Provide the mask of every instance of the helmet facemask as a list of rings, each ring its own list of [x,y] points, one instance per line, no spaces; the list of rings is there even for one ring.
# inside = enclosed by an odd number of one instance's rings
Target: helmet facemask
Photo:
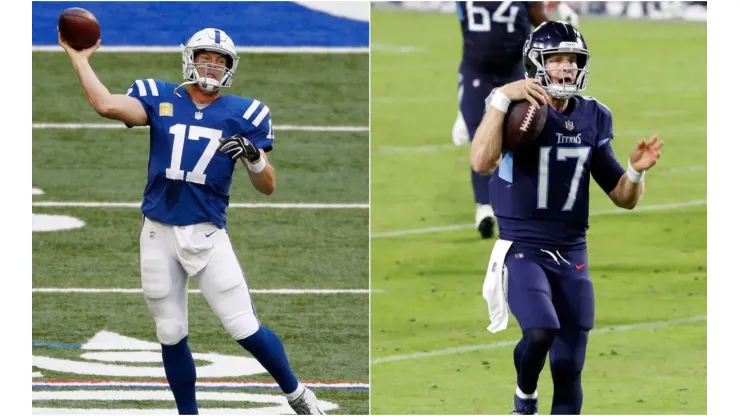
[[[188,82],[196,84],[200,87],[203,92],[210,94],[217,92],[220,88],[227,88],[231,86],[238,62],[238,58],[233,57],[224,50],[215,50],[208,48],[191,48],[185,47],[183,50],[183,78]],[[227,61],[226,67],[212,62],[207,62],[195,63],[195,55],[201,51],[210,51],[218,53],[225,56]],[[214,71],[222,74],[219,80],[205,76],[201,76],[200,73],[206,74],[210,71]]]
[[[223,31],[213,28],[207,28],[194,33],[183,46],[181,44],[182,58],[182,76],[185,81],[179,87],[188,84],[197,84],[202,91],[208,94],[215,94],[219,89],[230,87],[239,62],[236,49],[232,39]],[[212,62],[195,63],[195,55],[203,51],[214,52],[224,56],[226,60],[226,66],[218,65]],[[216,69],[221,75],[220,80],[200,75],[198,69],[202,70],[206,75],[208,70]]]
[[[567,99],[586,89],[587,85],[589,68],[589,54],[587,50],[580,48],[565,47],[567,48],[532,49],[527,56],[529,63],[533,65],[536,70],[533,78],[537,79],[541,82],[544,89],[555,99]],[[576,68],[551,69],[547,71],[545,63],[548,57],[554,54],[562,54],[565,53],[572,53],[577,56],[576,63]],[[561,80],[566,78],[565,71],[571,72],[575,72],[573,78],[575,82],[567,84],[554,82],[548,72],[554,72],[561,71]]]

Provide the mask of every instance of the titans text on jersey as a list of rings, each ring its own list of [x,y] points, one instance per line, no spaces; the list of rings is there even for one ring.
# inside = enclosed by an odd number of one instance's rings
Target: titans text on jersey
[[[505,152],[501,163],[496,170],[489,185],[502,239],[522,244],[532,244],[536,246],[576,249],[585,248],[589,211],[589,187],[591,174],[606,193],[611,192],[624,171],[612,169],[613,163],[604,162],[612,158],[610,141],[613,137],[612,128],[612,116],[607,107],[592,98],[577,95],[572,98],[571,112],[561,113],[548,106],[548,117],[543,132],[533,147],[516,153]]]

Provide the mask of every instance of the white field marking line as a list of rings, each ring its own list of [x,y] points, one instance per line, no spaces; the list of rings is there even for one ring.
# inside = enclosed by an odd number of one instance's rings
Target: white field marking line
[[[32,387],[38,388],[49,387],[85,388],[96,387],[160,388],[169,389],[169,384],[165,381],[137,381],[133,382],[119,381],[98,381],[92,382],[86,381],[64,380],[54,380],[42,381],[32,381]],[[196,387],[200,387],[216,389],[233,388],[253,388],[278,387],[277,383],[273,382],[233,382],[211,381],[196,381]],[[306,387],[327,388],[369,388],[369,383],[335,382],[318,382],[308,381],[303,383]]]
[[[250,292],[256,294],[275,294],[288,295],[311,294],[369,294],[371,291],[367,289],[250,289]],[[75,293],[98,294],[122,293],[127,294],[139,294],[143,293],[143,289],[131,288],[32,288],[32,293]],[[198,289],[189,289],[187,293],[194,294],[198,294],[202,292]],[[379,290],[373,290],[372,293],[384,293]]]
[[[426,50],[421,47],[414,46],[408,45],[400,45],[388,44],[373,42],[371,46],[373,52],[390,53],[399,53],[404,54],[409,53],[422,52]]]
[[[644,117],[672,117],[685,114],[688,112],[684,110],[654,110],[652,111],[647,111],[640,113]]]
[[[375,364],[416,359],[485,350],[501,348],[516,345],[519,340],[514,340],[500,341],[487,344],[470,345],[426,352],[422,352],[389,356],[373,359],[370,363]],[[696,316],[692,317],[671,320],[650,322],[601,328],[590,331],[590,334],[599,334],[656,328],[684,324],[706,321],[707,316]]]
[[[694,200],[682,202],[643,206],[639,206],[632,210],[616,209],[590,212],[590,216],[619,215],[630,214],[640,212],[661,211],[695,206],[706,205],[707,200]],[[476,227],[472,222],[467,224],[462,224],[414,229],[373,233],[370,238],[388,238],[422,234],[462,230]]]
[[[418,153],[435,153],[441,151],[451,150],[451,149],[463,147],[464,146],[457,146],[453,144],[443,144],[439,145],[411,146],[382,146],[377,150],[372,153],[375,155],[395,154]],[[465,146],[466,152],[469,151],[469,147]]]
[[[370,50],[368,47],[321,47],[307,46],[285,47],[271,47],[236,47],[237,53],[271,53],[278,54],[282,53],[291,54],[368,54]],[[127,46],[101,46],[96,52],[104,52],[145,53],[154,53],[181,52],[180,47],[172,46]],[[34,45],[31,52],[63,52],[63,49],[58,45]]]
[[[32,126],[35,129],[129,129],[122,123],[33,123]],[[278,131],[301,131],[324,132],[365,132],[369,131],[369,127],[363,126],[312,126],[290,125],[277,125],[272,128]],[[139,130],[148,129],[148,126],[141,126],[132,129]]]
[[[230,203],[228,208],[265,208],[288,209],[368,209],[370,204],[356,203]],[[52,201],[38,201],[31,204],[36,207],[77,207],[100,208],[141,208],[141,202],[86,202]]]
[[[663,174],[673,174],[690,172],[703,171],[707,170],[707,165],[694,165],[692,166],[687,166],[672,168],[661,170],[657,170],[656,173]]]
[[[424,103],[441,102],[454,101],[454,96],[453,98],[445,97],[371,97],[371,104],[403,104]]]

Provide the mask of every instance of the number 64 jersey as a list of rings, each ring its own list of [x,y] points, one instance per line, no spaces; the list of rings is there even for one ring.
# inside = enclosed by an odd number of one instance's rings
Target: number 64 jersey
[[[612,127],[612,116],[607,107],[592,98],[575,95],[569,104],[570,112],[560,113],[548,106],[548,117],[542,133],[530,148],[515,153],[504,152],[502,161],[493,173],[489,188],[499,226],[500,238],[524,245],[579,250],[585,248],[589,213],[589,187],[591,175],[607,195],[613,190],[625,171],[614,156],[610,142],[613,138]]]
[[[166,224],[183,226],[209,222],[223,229],[226,223],[226,211],[235,163],[228,155],[217,151],[221,139],[237,134],[245,136],[258,150],[271,151],[274,139],[271,117],[269,108],[258,100],[231,95],[220,96],[208,106],[200,108],[193,102],[185,87],[180,87],[175,95],[177,85],[153,79],[135,80],[127,94],[141,102],[147,114],[150,128],[150,146],[147,181],[141,209],[146,217]]]

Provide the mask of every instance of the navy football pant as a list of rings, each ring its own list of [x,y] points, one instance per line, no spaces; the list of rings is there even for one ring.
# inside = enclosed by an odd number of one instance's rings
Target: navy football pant
[[[554,388],[552,414],[580,414],[583,397],[581,382],[581,374],[585,361],[588,332],[593,328],[595,311],[593,286],[588,274],[587,250],[565,251],[525,248],[515,243],[511,247],[505,259],[505,266],[508,272],[508,285],[507,298],[510,309],[520,325],[523,336],[514,351],[514,357],[518,387],[528,395],[535,391],[540,373],[548,353]]]
[[[480,71],[462,62],[459,67],[459,80],[458,84],[459,100],[459,108],[465,122],[469,135],[469,141],[473,140],[475,133],[485,113],[485,100],[493,89],[525,77],[523,72],[514,74],[509,77],[501,77]],[[490,174],[479,174],[470,168],[475,203],[480,204],[491,204],[488,186],[491,176]]]

